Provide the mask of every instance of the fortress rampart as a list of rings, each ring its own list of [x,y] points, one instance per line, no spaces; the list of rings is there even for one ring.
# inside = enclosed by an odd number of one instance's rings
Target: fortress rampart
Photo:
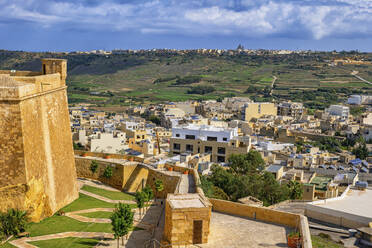
[[[67,64],[66,60],[52,59],[42,59],[42,72],[16,71],[0,71],[0,200],[0,210],[5,211],[9,208],[25,209],[29,212],[32,221],[38,221],[53,214],[61,208],[71,202],[78,197],[75,164],[69,120],[66,87],[65,83]]]

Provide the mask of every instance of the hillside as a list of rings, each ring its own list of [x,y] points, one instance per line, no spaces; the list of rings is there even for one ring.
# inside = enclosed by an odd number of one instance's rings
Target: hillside
[[[330,60],[351,56],[350,54],[315,53],[311,55],[248,55],[220,56],[193,54],[185,55],[142,53],[138,54],[108,55],[77,55],[0,51],[0,69],[33,70],[39,70],[40,66],[39,58],[52,57],[68,59],[68,90],[70,103],[87,102],[102,106],[110,106],[117,105],[126,106],[133,103],[152,103],[164,101],[177,101],[191,99],[214,99],[226,96],[249,96],[258,101],[277,99],[287,99],[304,102],[308,107],[321,108],[344,99],[350,93],[367,93],[372,94],[372,86],[354,77],[350,72],[358,70],[358,75],[367,80],[372,81],[372,65],[359,65],[327,66]],[[359,59],[372,60],[372,54],[351,54]],[[272,85],[274,77],[277,79]]]

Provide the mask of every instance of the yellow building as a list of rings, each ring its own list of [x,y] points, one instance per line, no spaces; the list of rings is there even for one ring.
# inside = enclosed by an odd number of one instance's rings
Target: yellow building
[[[208,200],[198,194],[168,194],[166,202],[165,211],[164,242],[176,246],[186,246],[192,244],[200,244],[208,242],[208,236],[210,232],[209,228],[210,226],[211,212],[212,206]]]
[[[332,178],[328,177],[319,176],[315,176],[311,181],[312,182],[303,184],[304,191],[303,194],[303,200],[310,200],[312,201],[318,199],[325,199],[337,197],[339,192],[338,185],[334,183]]]
[[[137,142],[136,143],[134,138],[130,138],[128,144],[129,142],[129,148],[144,154],[144,156],[153,156],[158,154],[158,150],[156,149],[155,148],[155,143],[151,141],[147,140],[142,140]]]
[[[277,108],[274,103],[265,102],[263,103],[248,103],[243,106],[242,117],[245,121],[249,121],[253,118],[260,118],[266,115],[271,115],[276,116],[277,114]]]

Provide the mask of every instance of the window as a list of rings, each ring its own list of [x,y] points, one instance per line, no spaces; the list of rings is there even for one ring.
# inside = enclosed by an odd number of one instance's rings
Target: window
[[[227,141],[227,138],[225,137],[224,136],[223,141]]]
[[[193,152],[193,145],[187,144],[186,145],[186,151],[189,152]]]
[[[180,137],[180,134],[177,134],[174,136],[179,137]]]
[[[223,156],[217,156],[217,162],[222,163],[226,162],[225,161],[225,157]]]
[[[205,146],[204,151],[206,153],[212,153],[212,147],[210,146]]]
[[[217,141],[217,137],[215,137],[207,136],[207,141]]]
[[[308,190],[307,188],[307,192],[310,192],[309,188]]]
[[[225,154],[225,148],[223,147],[218,147],[218,154]]]
[[[137,139],[140,139],[140,135],[137,135]]]
[[[195,140],[195,135],[185,135],[185,138],[188,139]]]
[[[174,143],[173,145],[173,149],[178,150],[180,150],[180,144]]]

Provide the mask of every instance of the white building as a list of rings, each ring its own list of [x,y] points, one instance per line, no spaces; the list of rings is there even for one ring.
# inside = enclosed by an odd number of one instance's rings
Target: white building
[[[332,105],[324,111],[330,115],[339,117],[343,119],[347,119],[349,115],[349,107],[341,105]]]
[[[363,104],[372,104],[372,96],[370,95],[351,95],[348,99],[348,104],[360,105]]]
[[[347,103],[349,104],[358,105],[362,104],[362,97],[359,95],[351,95],[348,99]]]
[[[123,150],[127,149],[128,147],[126,144],[126,137],[125,133],[121,132],[119,132],[115,134],[113,133],[98,133],[93,137],[92,137],[90,146],[91,146],[90,152],[114,153],[118,153]]]
[[[229,142],[232,138],[238,136],[238,128],[226,128],[204,125],[187,125],[185,126],[180,126],[172,128],[172,138],[185,139],[199,139],[203,141]]]

